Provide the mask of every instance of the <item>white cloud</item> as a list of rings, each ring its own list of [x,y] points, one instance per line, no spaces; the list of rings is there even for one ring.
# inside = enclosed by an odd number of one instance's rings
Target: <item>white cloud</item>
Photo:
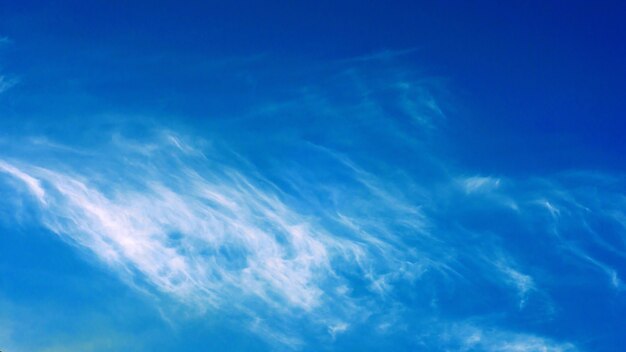
[[[500,186],[500,179],[491,177],[481,176],[474,176],[470,177],[464,178],[460,181],[466,193],[471,194],[469,193],[482,192],[487,192],[496,189]]]
[[[443,331],[440,336],[440,343],[444,346],[448,346],[450,350],[465,351],[521,352],[573,352],[578,350],[575,345],[568,343],[562,343],[538,336],[530,334],[512,332],[496,328],[481,326],[480,324],[468,322],[446,324],[443,328]]]
[[[533,291],[546,296],[536,278],[530,276],[498,242],[498,234],[475,233],[479,241],[471,244],[447,225],[464,227],[462,203],[457,202],[469,194],[487,194],[476,198],[486,209],[499,208],[504,199],[521,205],[514,217],[535,216],[537,205],[549,211],[559,227],[578,211],[590,215],[586,202],[561,189],[555,195],[548,187],[507,179],[507,189],[501,189],[501,179],[482,176],[449,179],[447,193],[436,187],[429,193],[407,181],[387,182],[338,153],[315,146],[337,164],[349,182],[339,185],[329,183],[316,186],[307,181],[289,179],[296,188],[312,187],[317,196],[331,195],[323,208],[301,194],[290,194],[260,175],[251,165],[214,149],[202,150],[189,139],[164,130],[154,139],[141,142],[115,137],[110,145],[100,146],[100,151],[83,151],[50,142],[36,143],[34,147],[56,145],[50,150],[67,156],[67,161],[51,159],[35,165],[15,157],[0,161],[0,172],[22,182],[37,201],[42,224],[68,241],[88,250],[132,285],[152,288],[197,311],[228,309],[238,310],[252,320],[251,328],[297,349],[302,343],[283,321],[277,325],[262,312],[294,317],[303,313],[325,328],[333,339],[396,303],[394,295],[398,287],[411,289],[422,284],[433,286],[469,281],[480,285],[480,276],[495,274],[493,284],[513,290],[522,309]],[[542,346],[569,347],[531,336],[501,335],[501,340],[476,329],[462,340],[466,346],[478,346],[487,350],[534,351]],[[617,289],[622,286],[618,272],[580,250],[577,256],[603,270]],[[438,301],[436,294],[425,301],[424,308],[434,313],[443,308],[427,303]],[[382,331],[394,331],[387,320],[376,325]],[[459,204],[455,217],[438,217]],[[360,280],[361,289],[355,289],[355,283],[345,278],[346,273]],[[608,213],[611,219],[622,219],[618,208]],[[552,211],[545,205],[553,203],[566,210]],[[430,282],[418,282],[423,275],[429,275]],[[72,157],[80,158],[83,164],[75,163]],[[403,325],[401,316],[393,321]],[[470,226],[464,233],[473,233]]]
[[[116,137],[111,145],[103,147],[104,153],[89,152],[72,154],[89,157],[89,164],[51,162],[49,166],[4,161],[0,162],[0,171],[24,183],[39,202],[42,224],[68,241],[87,249],[133,286],[144,282],[183,303],[203,309],[220,309],[251,300],[262,302],[276,312],[311,311],[323,305],[343,305],[335,314],[346,314],[342,311],[350,308],[349,284],[334,272],[334,266],[341,265],[353,271],[366,271],[364,278],[377,287],[388,278],[385,267],[381,273],[370,252],[375,250],[385,256],[378,261],[394,260],[388,251],[397,251],[398,260],[402,259],[397,249],[376,235],[355,230],[362,226],[340,217],[339,226],[361,240],[357,241],[332,233],[336,230],[295,212],[277,188],[251,170],[247,173],[245,164],[234,165],[217,157],[210,159],[170,132],[164,132],[161,139],[140,144]],[[72,148],[54,148],[55,152],[64,153]],[[377,194],[383,199],[392,197],[377,190]],[[339,296],[342,303],[333,300]]]
[[[30,192],[37,197],[40,202],[45,204],[45,192],[43,189],[39,180],[23,172],[17,168],[6,162],[0,160],[0,171],[8,174],[22,181],[28,188]]]
[[[517,289],[518,294],[519,298],[519,302],[520,308],[524,307],[528,298],[528,294],[532,291],[536,289],[534,281],[531,276],[524,274],[517,270],[501,262],[498,266],[499,268],[505,276],[507,281]]]
[[[343,322],[339,322],[329,326],[328,329],[329,333],[334,340],[338,336],[336,335],[343,333],[347,330],[349,326],[347,323]]]
[[[494,287],[514,294],[518,298],[512,306],[500,306],[494,309],[522,314],[531,294],[549,298],[543,287],[546,279],[525,265],[541,261],[532,254],[515,252],[520,242],[550,243],[555,250],[541,254],[561,257],[563,250],[606,276],[613,288],[623,288],[618,266],[610,266],[592,256],[582,243],[591,243],[624,257],[624,247],[593,228],[593,220],[612,221],[626,228],[624,193],[605,191],[599,174],[590,182],[578,178],[564,186],[557,182],[563,175],[551,175],[536,179],[486,176],[452,169],[415,135],[423,129],[434,134],[433,124],[445,117],[445,110],[426,87],[403,70],[384,70],[376,74],[353,72],[356,89],[338,94],[357,97],[346,103],[337,103],[332,95],[310,93],[303,98],[274,106],[258,114],[288,124],[292,116],[307,116],[296,122],[312,129],[312,136],[331,134],[336,140],[317,144],[281,130],[276,135],[280,150],[296,151],[287,162],[274,155],[260,157],[264,163],[281,165],[265,174],[236,153],[165,128],[138,138],[114,134],[109,143],[92,148],[71,147],[43,138],[30,139],[31,153],[0,159],[0,172],[20,182],[36,200],[41,223],[67,241],[91,253],[131,285],[163,294],[195,312],[235,311],[249,318],[252,330],[283,345],[298,349],[304,344],[288,318],[312,320],[325,337],[355,332],[362,322],[373,322],[378,333],[392,334],[401,327],[407,331],[446,335],[445,341],[461,350],[526,351],[574,351],[574,346],[533,335],[463,323],[432,326],[412,316],[437,317],[454,298],[469,301],[489,295]],[[388,52],[354,61],[385,61],[404,53]],[[59,158],[30,158],[39,147]],[[390,161],[371,160],[378,149],[387,151]],[[265,154],[264,143],[254,141],[252,154]],[[9,87],[9,80],[0,76],[0,91]],[[403,170],[417,159],[420,169]],[[373,129],[362,135],[345,131]],[[491,316],[491,326],[498,325],[499,318]],[[294,161],[296,171],[284,167]],[[407,162],[401,152],[412,153]],[[286,126],[299,132],[302,126]],[[516,260],[529,254],[531,260]],[[402,306],[405,298],[412,307]]]

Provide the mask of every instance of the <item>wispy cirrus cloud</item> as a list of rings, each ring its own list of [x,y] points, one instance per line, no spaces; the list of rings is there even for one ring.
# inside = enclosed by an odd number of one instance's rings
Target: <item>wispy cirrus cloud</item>
[[[445,332],[440,335],[440,345],[447,349],[459,351],[488,351],[519,352],[545,351],[562,352],[572,352],[578,350],[572,343],[562,343],[530,334],[522,334],[499,329],[492,327],[481,327],[480,325],[470,321],[471,322],[454,323],[447,325],[444,329]]]
[[[40,224],[70,243],[91,254],[129,284],[199,313],[215,312],[245,315],[249,329],[290,348],[307,349],[300,330],[309,329],[329,344],[367,325],[375,336],[394,339],[396,330],[413,337],[429,349],[447,345],[462,350],[575,350],[574,344],[541,337],[541,333],[519,327],[529,319],[541,320],[533,326],[549,324],[559,302],[552,298],[554,287],[560,285],[561,262],[572,263],[567,269],[573,277],[597,280],[596,273],[612,288],[622,288],[620,268],[626,255],[622,241],[625,219],[624,177],[602,173],[562,173],[521,178],[510,175],[484,175],[473,170],[460,170],[436,151],[445,109],[436,99],[436,95],[410,73],[395,68],[374,72],[356,69],[343,71],[328,87],[313,88],[291,101],[266,104],[219,131],[232,138],[228,143],[196,133],[182,133],[159,124],[143,123],[140,136],[114,130],[99,131],[98,143],[82,145],[29,136],[13,141],[0,158],[0,172],[12,181],[5,192],[23,192]],[[598,250],[612,254],[612,264],[599,259]],[[540,245],[543,258],[531,254]],[[254,139],[262,128],[263,139]]]
[[[225,292],[233,290],[251,294],[279,308],[284,301],[290,306],[307,310],[319,304],[320,289],[314,279],[317,271],[329,271],[329,251],[333,247],[350,250],[322,232],[313,235],[309,224],[288,209],[275,195],[260,189],[260,183],[224,166],[208,180],[193,169],[179,164],[174,155],[171,161],[167,155],[158,162],[173,163],[175,168],[161,173],[153,163],[129,164],[116,169],[125,181],[110,183],[101,177],[107,170],[97,170],[94,175],[62,172],[39,166],[26,166],[21,169],[3,161],[2,170],[24,182],[45,211],[42,221],[50,230],[92,251],[106,263],[125,275],[140,274],[161,290],[183,301],[201,306],[220,306],[228,296]],[[131,187],[135,181],[140,190]],[[155,158],[158,151],[148,157]]]
[[[214,150],[200,151],[164,129],[144,149],[116,137],[107,148],[87,153],[94,162],[83,166],[68,161],[37,165],[13,157],[2,160],[0,171],[22,183],[38,211],[43,225],[69,242],[90,251],[131,285],[150,288],[188,306],[212,311],[235,307],[251,319],[251,328],[295,348],[302,345],[295,330],[278,338],[272,314],[297,317],[302,311],[317,324],[326,325],[329,336],[334,338],[376,314],[382,313],[387,302],[408,289],[426,284],[425,291],[441,289],[451,285],[491,286],[510,291],[520,309],[547,294],[541,279],[537,280],[518,263],[514,263],[517,254],[498,244],[507,235],[493,232],[488,237],[461,239],[463,232],[482,233],[465,220],[465,202],[477,202],[488,211],[503,209],[515,217],[541,219],[537,214],[543,211],[547,216],[541,221],[547,230],[555,221],[557,230],[565,215],[583,207],[563,188],[553,195],[554,188],[534,188],[512,180],[505,183],[509,189],[497,187],[501,181],[478,176],[467,178],[458,188],[458,177],[450,178],[446,193],[422,194],[421,198],[409,198],[397,188],[401,184],[388,184],[342,156],[314,147],[314,151],[324,154],[351,178],[343,190],[333,183],[322,184],[315,194],[330,197],[330,203],[321,206],[316,199],[307,199],[307,193],[290,193],[261,176],[248,164],[234,163]],[[617,271],[591,257],[572,241],[570,253],[610,274],[612,282],[620,282]],[[508,347],[537,345],[537,340],[520,342],[516,336]],[[559,216],[544,206],[546,199],[559,206]],[[556,242],[569,247],[570,241],[557,231]],[[513,209],[500,202],[505,197],[519,206]],[[290,179],[297,190],[308,180]],[[470,216],[476,207],[471,205],[468,209]],[[449,213],[448,206],[460,208]]]
[[[89,251],[132,286],[154,288],[157,292],[195,309],[216,311],[236,309],[254,321],[253,330],[267,331],[273,327],[261,328],[265,312],[273,311],[282,315],[309,314],[312,320],[328,327],[329,334],[336,337],[350,326],[343,319],[366,315],[366,309],[358,305],[344,274],[361,277],[367,291],[382,294],[387,290],[391,266],[397,263],[409,275],[419,274],[412,268],[421,264],[409,261],[398,246],[371,233],[370,225],[360,223],[349,215],[318,213],[317,218],[293,210],[306,206],[302,200],[287,194],[246,164],[232,161],[238,159],[226,151],[209,150],[200,151],[167,130],[158,130],[151,142],[138,144],[117,136],[107,145],[77,153],[75,147],[47,149],[64,159],[35,164],[14,158],[1,161],[0,171],[23,184],[40,216],[41,224],[70,243]],[[374,196],[398,209],[402,206],[379,189]],[[363,178],[362,185],[365,190],[375,188]],[[419,210],[411,208],[405,211],[419,217]],[[90,163],[82,164],[76,160],[84,160],[86,154]],[[393,234],[383,233],[390,240]],[[288,334],[283,340],[293,340]]]

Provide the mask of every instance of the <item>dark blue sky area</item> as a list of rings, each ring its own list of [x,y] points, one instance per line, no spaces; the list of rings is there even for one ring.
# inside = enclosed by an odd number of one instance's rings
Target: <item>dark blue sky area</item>
[[[21,84],[14,91],[26,90],[41,97],[40,105],[21,103],[19,97],[6,96],[14,114],[56,110],[66,114],[94,113],[94,101],[101,107],[144,112],[147,105],[157,112],[202,118],[242,111],[262,98],[264,91],[288,92],[310,81],[300,67],[389,51],[414,50],[400,59],[430,75],[445,79],[455,98],[455,121],[448,136],[456,141],[449,152],[463,164],[471,164],[485,172],[519,172],[536,168],[549,171],[578,167],[623,168],[622,157],[626,152],[621,136],[625,126],[626,44],[625,4],[618,1],[519,2],[514,4],[499,2],[346,2],[299,3],[283,2],[160,3],[126,2],[63,2],[45,5],[19,1],[4,3],[0,32],[14,43],[3,51],[3,69],[18,73]],[[212,67],[210,60],[239,61],[240,72]],[[249,71],[246,60],[250,60],[255,68]]]

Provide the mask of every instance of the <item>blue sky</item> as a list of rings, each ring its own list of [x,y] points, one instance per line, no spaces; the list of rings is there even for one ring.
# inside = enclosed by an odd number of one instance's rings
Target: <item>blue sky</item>
[[[626,9],[622,2],[538,1],[510,4],[499,2],[213,2],[21,2],[3,3],[0,20],[0,351],[21,351],[611,351],[626,350],[623,316],[626,312],[626,144],[622,141],[626,128],[626,25],[622,19]]]

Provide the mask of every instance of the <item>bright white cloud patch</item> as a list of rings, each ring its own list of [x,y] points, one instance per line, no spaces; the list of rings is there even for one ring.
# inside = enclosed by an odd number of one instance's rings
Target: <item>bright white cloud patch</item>
[[[318,324],[327,325],[328,335],[335,337],[350,326],[341,319],[362,319],[370,308],[358,306],[352,293],[354,283],[342,277],[347,273],[360,277],[368,292],[381,295],[392,288],[391,282],[401,277],[418,276],[428,261],[410,252],[405,254],[388,226],[394,223],[392,218],[385,225],[371,219],[367,222],[345,205],[345,214],[320,208],[316,217],[299,213],[296,208],[307,206],[304,199],[291,197],[262,176],[248,164],[218,155],[208,155],[169,132],[160,130],[153,141],[138,143],[116,136],[111,144],[99,147],[100,151],[87,150],[76,153],[74,148],[55,148],[62,160],[51,158],[46,163],[34,164],[15,159],[0,161],[0,171],[23,184],[33,198],[42,224],[69,242],[88,250],[130,284],[151,287],[185,305],[203,310],[236,310],[255,319],[269,310],[272,314],[289,315],[304,311]],[[395,208],[394,213],[410,215],[396,219],[415,229],[421,229],[422,214],[418,209],[401,202],[375,185],[364,172],[359,171],[363,191],[373,192],[383,205]],[[260,323],[254,323],[255,331],[260,329]]]
[[[349,255],[353,248],[333,239],[288,209],[276,196],[261,189],[235,170],[224,170],[219,179],[207,180],[193,170],[183,166],[152,175],[146,170],[130,168],[117,175],[123,179],[111,184],[107,179],[97,185],[98,175],[61,173],[44,167],[25,166],[21,168],[3,162],[0,169],[25,183],[41,205],[44,225],[54,232],[92,251],[103,261],[125,275],[140,274],[161,290],[187,303],[216,307],[225,303],[232,293],[253,295],[276,306],[295,307],[308,310],[320,304],[321,296],[319,281],[332,273],[330,258],[340,250]],[[136,188],[131,185],[136,181],[141,182]]]

